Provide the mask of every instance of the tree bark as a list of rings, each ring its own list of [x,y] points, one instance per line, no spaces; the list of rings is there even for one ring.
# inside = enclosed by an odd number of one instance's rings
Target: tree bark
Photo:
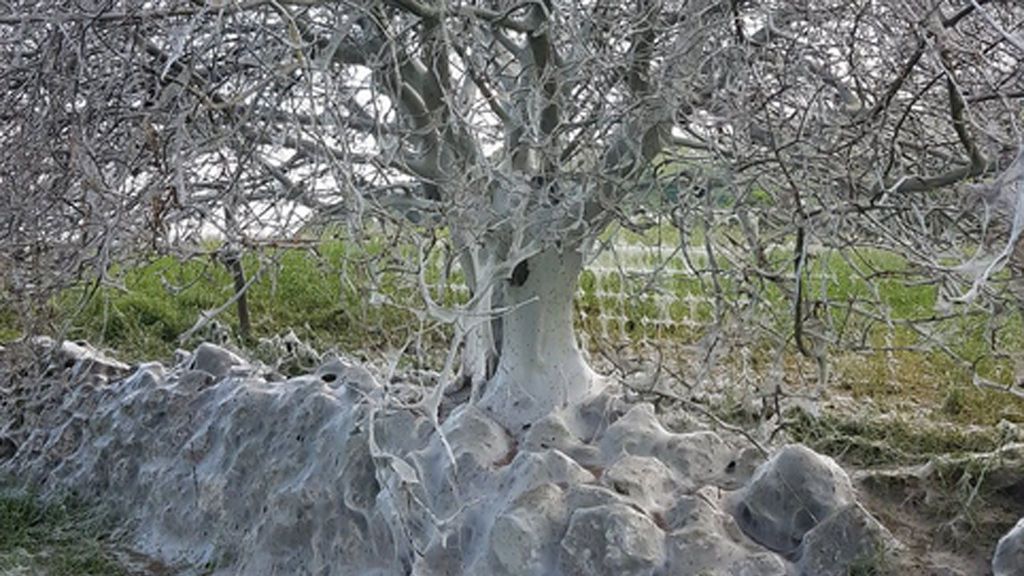
[[[236,307],[238,320],[239,339],[247,343],[251,341],[251,324],[247,299],[246,285],[247,281],[243,267],[241,254],[232,252],[227,254],[224,259],[224,263],[226,267],[232,275],[233,279],[235,292],[238,296],[236,303]]]

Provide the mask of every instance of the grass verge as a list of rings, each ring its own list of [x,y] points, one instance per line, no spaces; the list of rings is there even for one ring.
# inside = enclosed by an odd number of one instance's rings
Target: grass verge
[[[11,489],[0,489],[0,574],[34,576],[120,576],[128,574],[117,563],[106,547],[104,540],[111,526],[108,518],[94,509],[67,500],[56,503],[43,503],[32,494]]]

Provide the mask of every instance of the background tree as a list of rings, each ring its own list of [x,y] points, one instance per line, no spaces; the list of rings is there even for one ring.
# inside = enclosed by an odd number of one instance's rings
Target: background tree
[[[684,232],[700,228],[707,266],[700,271],[716,301],[714,330],[700,344],[706,359],[728,353],[737,334],[757,327],[813,357],[834,335],[813,336],[808,323],[836,305],[809,299],[805,280],[813,246],[849,254],[864,245],[894,250],[908,259],[909,271],[942,283],[950,298],[987,314],[1013,296],[1011,282],[995,273],[1009,261],[1014,277],[1024,201],[1020,147],[1024,10],[1014,2],[955,1],[757,2],[700,0],[615,2],[486,2],[255,0],[227,2],[9,2],[0,9],[1,193],[4,197],[0,258],[10,290],[32,301],[84,276],[104,283],[114,261],[141,248],[185,252],[215,230],[232,250],[291,235],[310,223],[347,219],[355,233],[415,232],[419,258],[409,264],[431,317],[454,326],[455,337],[441,376],[448,383],[458,368],[478,399],[513,429],[590,392],[596,380],[573,335],[572,296],[589,248],[608,225],[637,215],[633,206],[655,204]],[[435,302],[424,270],[431,250],[448,253],[472,293],[467,304],[449,309]],[[762,304],[773,289],[791,302],[784,333]],[[965,268],[963,256],[996,237],[995,258]],[[877,323],[876,312],[850,300],[845,309]],[[666,187],[678,190],[675,206],[660,204]],[[715,199],[728,198],[727,222],[714,208]]]

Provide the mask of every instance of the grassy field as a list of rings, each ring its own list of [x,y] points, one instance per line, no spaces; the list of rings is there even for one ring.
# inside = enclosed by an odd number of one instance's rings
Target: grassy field
[[[934,417],[951,423],[989,425],[1004,419],[1022,422],[1021,403],[998,391],[981,390],[971,385],[970,363],[987,379],[1008,386],[1015,376],[1014,356],[1024,357],[1024,328],[1017,310],[997,319],[971,308],[940,322],[926,321],[935,315],[939,289],[925,281],[898,256],[875,249],[850,253],[825,252],[809,261],[804,300],[828,302],[817,315],[833,337],[830,350],[835,389],[887,412],[909,400],[928,407]],[[621,230],[603,239],[618,248],[599,257],[581,277],[577,301],[578,327],[598,341],[618,343],[654,342],[684,346],[698,341],[715,320],[716,304],[713,297],[716,284],[729,315],[753,309],[752,325],[743,327],[755,369],[781,361],[789,379],[800,381],[809,361],[801,358],[791,337],[793,314],[785,283],[743,281],[724,261],[719,276],[686,270],[688,263],[702,268],[706,261],[699,246],[683,258],[676,229],[657,227],[637,233]],[[443,347],[449,335],[445,326],[433,326],[416,312],[423,306],[409,271],[412,249],[394,254],[379,240],[355,247],[330,233],[303,249],[266,249],[243,260],[246,275],[255,279],[247,292],[254,339],[282,334],[290,330],[319,349],[335,347],[347,351],[379,351],[402,347],[419,333],[426,335],[422,347]],[[128,362],[170,358],[175,348],[195,344],[178,340],[206,310],[216,309],[230,299],[234,291],[230,272],[211,255],[183,262],[166,256],[111,273],[121,285],[71,289],[50,303],[54,316],[65,320],[66,336],[109,348]],[[17,335],[16,313],[0,306],[0,340]],[[435,290],[434,298],[451,303],[466,298],[455,280]],[[773,266],[784,271],[791,256],[781,248],[769,254]],[[229,327],[237,326],[235,307],[228,307],[217,320]],[[438,283],[441,265],[436,259],[427,277]],[[690,246],[704,242],[698,230],[689,240]],[[661,270],[652,280],[649,270]]]
[[[856,468],[918,464],[937,458],[989,452],[1021,438],[1015,425],[1024,425],[1024,401],[1005,392],[973,386],[971,364],[983,376],[1004,386],[1012,382],[1024,351],[1024,328],[1017,310],[995,318],[975,308],[933,323],[940,291],[894,254],[869,249],[855,254],[822,253],[808,261],[806,300],[829,302],[816,317],[834,337],[829,353],[831,376],[827,396],[843,400],[821,403],[815,411],[791,410],[780,421],[785,438],[805,443]],[[716,319],[715,282],[726,305],[725,315],[753,310],[751,323],[737,325],[746,345],[742,368],[736,356],[718,364],[727,375],[749,371],[761,382],[756,386],[738,386],[708,406],[720,419],[752,427],[766,414],[751,410],[750,388],[765,390],[780,384],[792,394],[812,389],[816,363],[798,352],[791,336],[793,315],[785,283],[753,283],[723,263],[720,277],[689,271],[682,255],[671,250],[679,241],[677,233],[657,229],[635,234],[624,232],[615,241],[627,249],[600,258],[581,276],[577,302],[577,324],[591,344],[683,350],[702,339]],[[408,273],[411,251],[394,257],[381,243],[356,247],[328,235],[304,249],[266,249],[243,260],[247,277],[254,279],[248,293],[254,340],[291,331],[320,350],[379,351],[401,348],[420,332],[424,348],[442,350],[450,335],[446,327],[432,325],[416,312],[423,306]],[[47,304],[53,317],[63,319],[66,337],[87,340],[130,362],[170,358],[175,348],[195,345],[179,339],[204,311],[218,308],[233,296],[233,280],[224,265],[210,256],[184,262],[165,256],[112,272],[121,285],[72,289]],[[28,497],[7,495],[0,502],[0,574],[7,574],[4,564],[30,566],[29,574],[120,574],[103,548],[83,513],[71,505],[41,506]],[[441,285],[441,266],[436,263],[426,276],[438,285],[433,297],[448,303],[466,299],[456,282]],[[18,314],[0,304],[0,341],[19,335]],[[782,248],[768,255],[777,270],[787,270],[791,256]],[[964,473],[950,482],[951,492],[982,484]],[[227,307],[218,320],[230,328],[238,323],[234,307]],[[699,248],[686,255],[698,269],[707,264]],[[682,366],[697,360],[680,351],[668,360]],[[255,353],[255,342],[238,342],[234,343]],[[971,487],[970,503],[984,502]],[[662,270],[655,279],[648,272]]]
[[[372,275],[357,262],[374,258],[382,247],[362,248],[357,255],[341,241],[325,240],[309,250],[269,249],[243,259],[248,277],[257,277],[247,292],[254,338],[279,334],[293,329],[302,337],[322,346],[337,346],[343,349],[385,348],[396,343],[397,333],[408,331],[416,322],[416,315],[400,307],[370,304],[372,293],[391,301],[408,305],[415,299],[412,289],[399,283],[400,274],[386,271]],[[155,258],[132,268],[112,270],[120,285],[116,287],[85,286],[65,292],[51,304],[55,316],[66,319],[67,338],[88,340],[96,345],[112,349],[128,361],[169,358],[176,347],[191,345],[177,337],[192,327],[202,312],[215,309],[230,299],[234,292],[232,277],[226,268],[211,256],[182,262],[172,257]],[[232,328],[238,323],[235,307],[230,307],[216,320]],[[0,333],[14,334],[13,315],[8,315],[6,326],[0,325]]]
[[[921,282],[898,256],[875,250],[846,255],[828,252],[809,261],[805,299],[828,301],[827,314],[820,314],[834,338],[831,354],[834,388],[855,398],[870,401],[881,410],[899,409],[908,399],[928,407],[936,418],[953,423],[991,425],[1002,419],[1024,421],[1020,403],[1001,392],[972,387],[965,360],[974,363],[980,374],[997,383],[1010,384],[1015,368],[1012,353],[1024,354],[1024,329],[1018,312],[1001,317],[997,346],[1003,355],[991,354],[993,319],[975,310],[916,330],[909,322],[934,316],[939,292],[934,284]],[[400,348],[421,331],[426,335],[426,347],[443,347],[449,335],[445,326],[433,327],[416,313],[423,306],[408,273],[410,252],[395,256],[381,242],[356,247],[328,235],[305,249],[267,249],[244,259],[245,274],[256,279],[247,291],[254,339],[292,331],[321,350],[335,347],[347,351],[375,351]],[[677,230],[660,227],[637,233],[621,231],[614,244],[629,248],[622,255],[602,257],[581,276],[577,302],[579,328],[605,342],[663,342],[683,346],[699,341],[715,318],[714,288],[708,274],[688,273],[683,256],[670,250],[680,242]],[[222,306],[235,291],[229,271],[211,256],[182,262],[166,256],[114,273],[121,286],[71,289],[51,303],[55,316],[64,319],[68,338],[88,340],[130,362],[170,358],[175,348],[193,345],[177,338],[191,327],[202,312]],[[766,335],[792,333],[791,303],[778,283],[761,283],[754,302],[734,274],[717,277],[718,289],[735,314],[740,302],[755,308],[757,325],[746,327],[752,362],[764,368],[781,358],[788,378],[799,381],[810,364],[798,354],[792,339],[771,341]],[[0,307],[0,339],[17,335],[16,314]],[[435,297],[448,303],[465,298],[455,282],[436,289]],[[238,325],[234,307],[228,307],[217,320],[230,327]],[[789,256],[781,250],[770,256],[784,270]],[[432,282],[440,279],[440,264],[427,275]],[[699,249],[689,260],[700,267]],[[662,269],[653,282],[647,270]]]
[[[125,572],[111,554],[103,539],[112,526],[96,509],[77,505],[69,501],[43,504],[30,494],[0,488],[0,574],[14,576],[127,576]]]

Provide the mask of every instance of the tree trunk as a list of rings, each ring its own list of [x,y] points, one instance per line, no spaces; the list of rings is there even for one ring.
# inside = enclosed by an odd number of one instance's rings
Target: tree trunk
[[[233,278],[235,291],[238,296],[236,302],[236,306],[239,326],[239,336],[241,341],[247,343],[251,342],[251,326],[246,288],[247,281],[246,279],[241,255],[232,253],[225,261],[226,266],[232,274]]]
[[[500,323],[500,320],[481,322],[475,325],[465,335],[464,347],[461,359],[461,368],[458,378],[459,390],[468,385],[475,391],[492,376],[497,359],[496,332],[494,325]],[[462,268],[464,272],[466,285],[474,298],[480,298],[479,309],[489,310],[500,304],[496,298],[492,287],[479,285],[476,278],[476,267],[472,258],[467,257],[462,258]],[[478,290],[486,290],[487,294],[477,295]]]
[[[467,385],[477,388],[493,374],[497,353],[495,343],[495,337],[492,322],[485,321],[476,325],[466,333],[460,373],[458,378],[460,382],[459,389]],[[485,309],[492,307],[493,303],[492,295],[488,294],[481,301],[481,307]]]
[[[550,248],[519,263],[505,284],[503,305],[511,309],[501,316],[500,355],[496,370],[478,403],[513,433],[518,433],[550,412],[584,399],[591,392],[596,376],[585,360],[575,338],[573,322],[573,302],[579,274],[582,269],[583,256],[578,248],[564,249]]]

